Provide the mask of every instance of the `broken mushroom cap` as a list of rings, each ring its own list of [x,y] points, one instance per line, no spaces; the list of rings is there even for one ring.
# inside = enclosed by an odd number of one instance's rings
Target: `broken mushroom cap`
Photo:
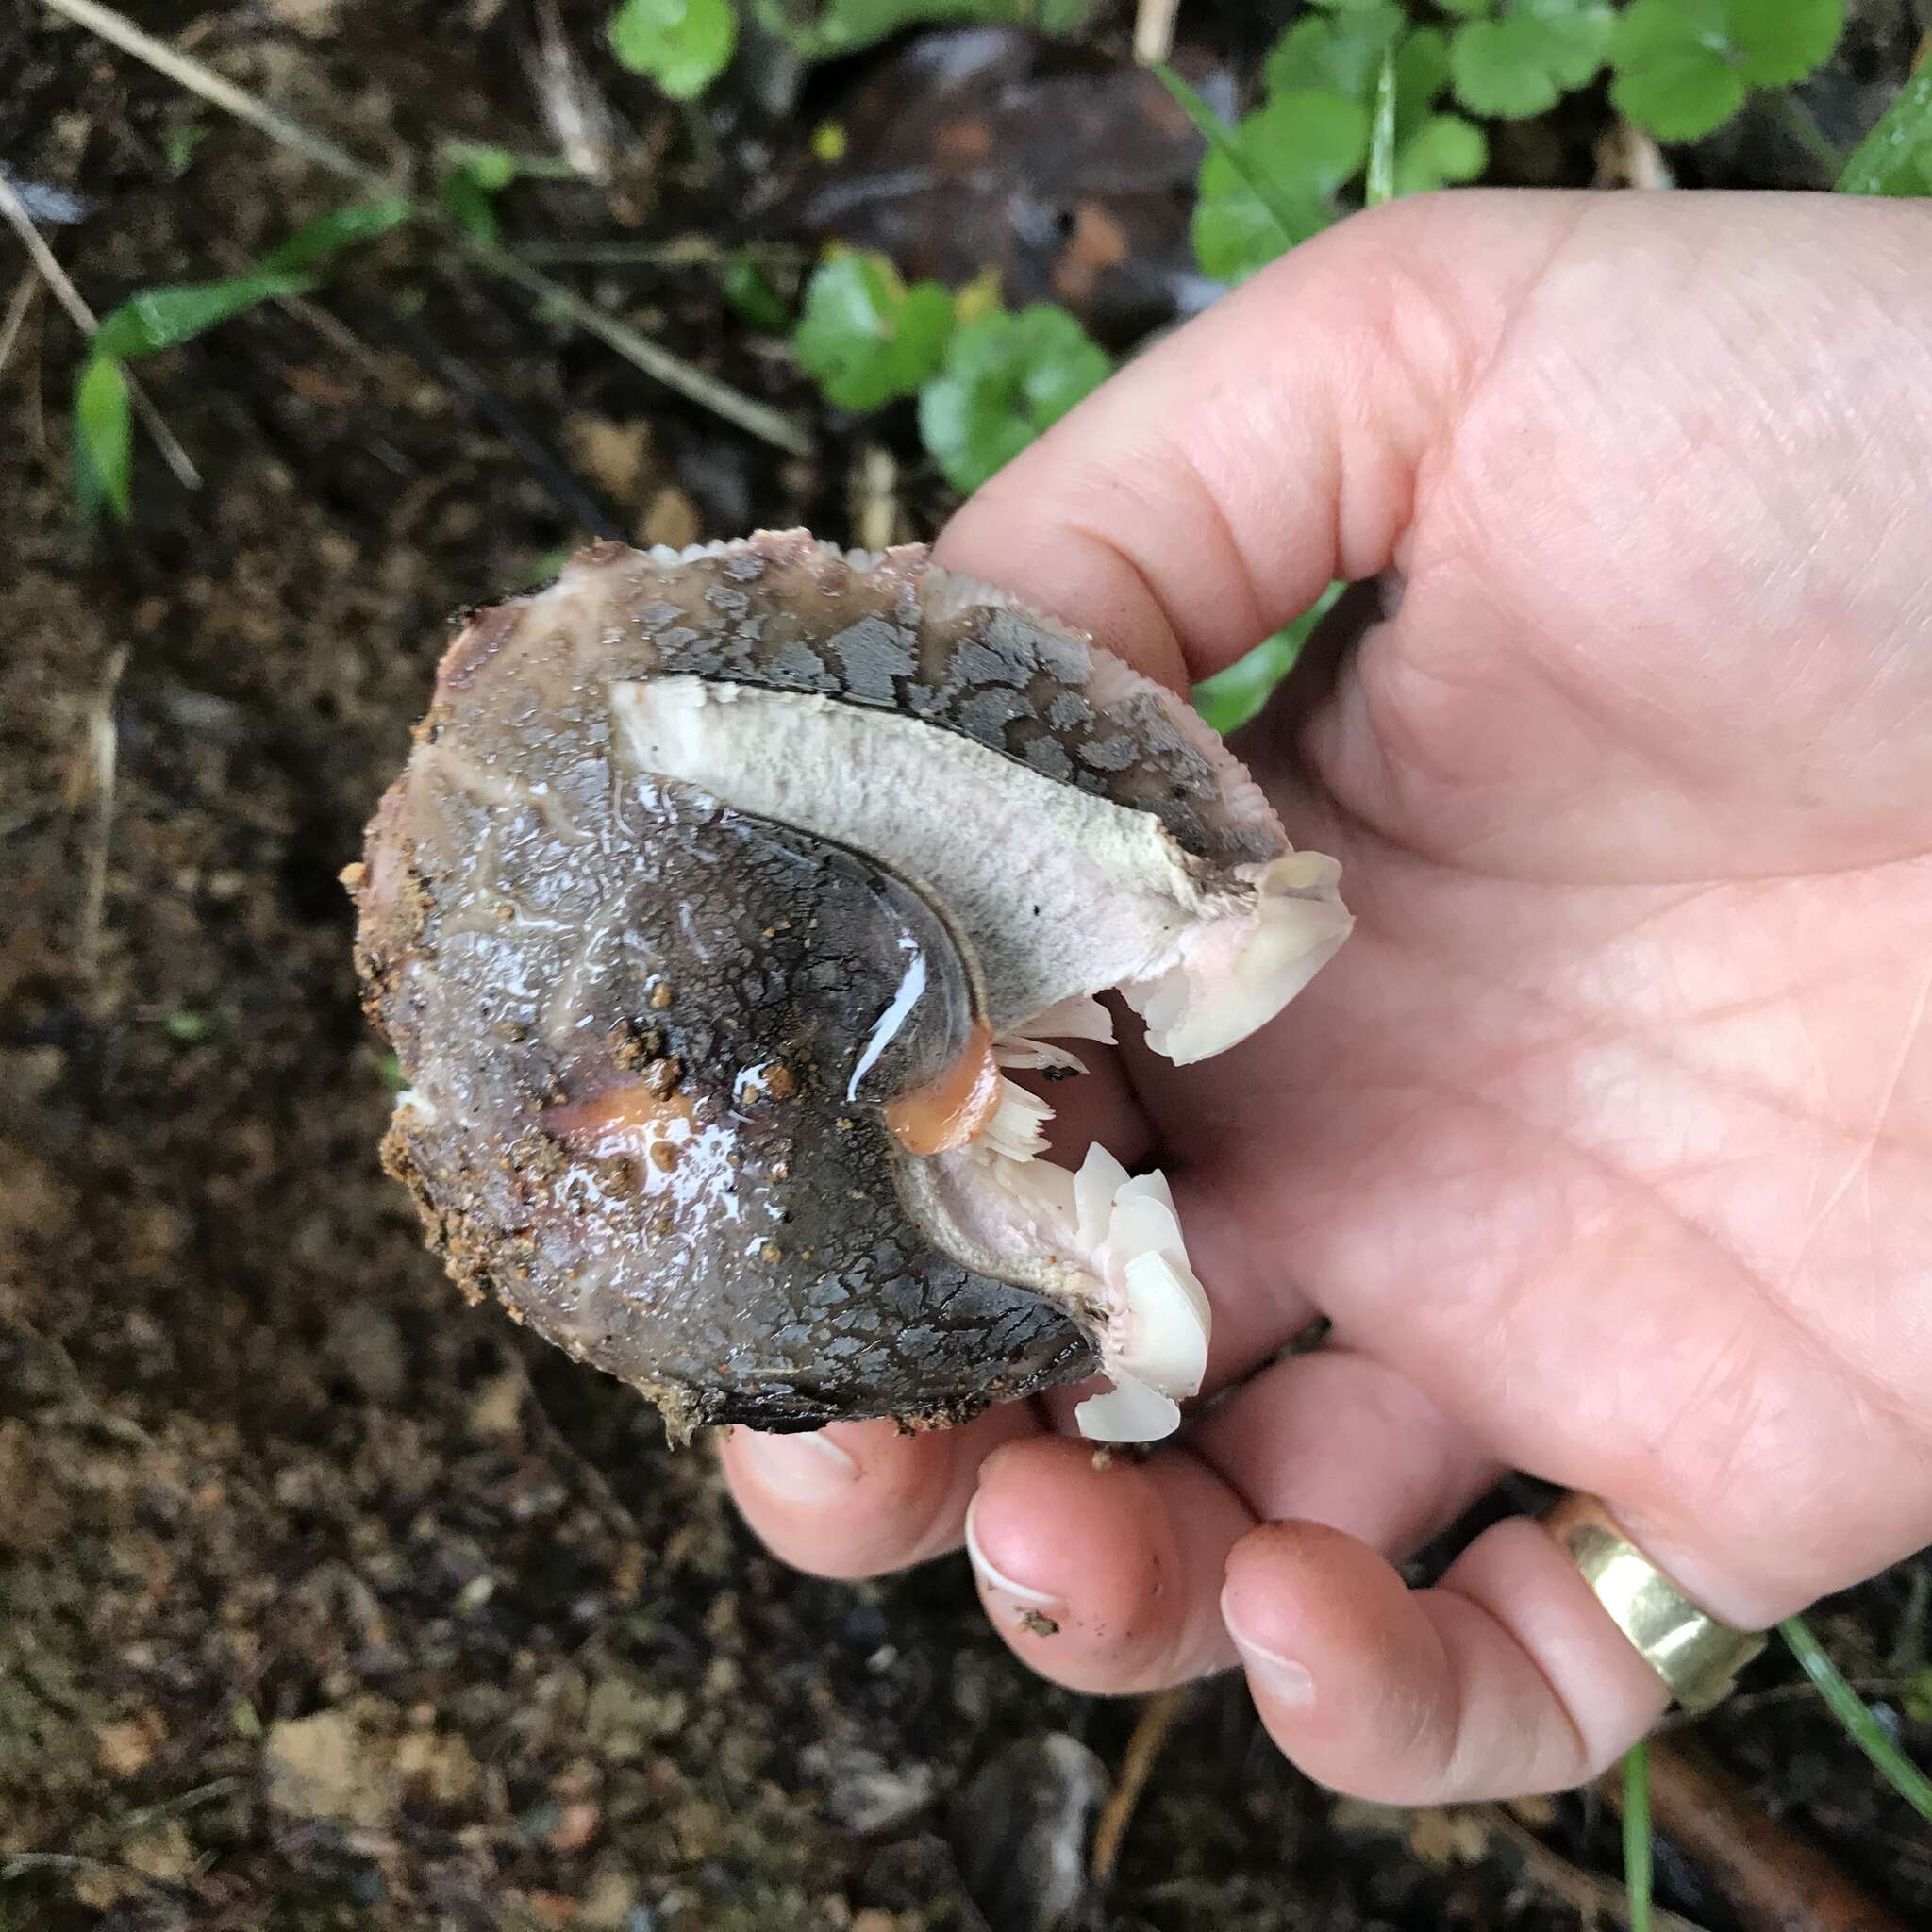
[[[365,1000],[408,1078],[385,1149],[458,1281],[658,1400],[676,1430],[717,1420],[791,1427],[873,1414],[930,1422],[1101,1371],[1115,1386],[1079,1406],[1081,1427],[1108,1441],[1145,1440],[1170,1431],[1204,1372],[1209,1309],[1160,1175],[1131,1176],[1097,1146],[1074,1174],[1041,1158],[1050,1106],[1009,1075],[1081,1069],[1070,1041],[1111,1040],[1107,990],[1141,1013],[1150,1047],[1182,1064],[1226,1049],[1279,1011],[1347,934],[1333,861],[1292,849],[1257,787],[1184,703],[1068,629],[931,565],[922,548],[846,554],[794,531],[674,553],[601,545],[575,558],[554,586],[474,615],[446,653],[410,761],[377,810],[355,883]]]

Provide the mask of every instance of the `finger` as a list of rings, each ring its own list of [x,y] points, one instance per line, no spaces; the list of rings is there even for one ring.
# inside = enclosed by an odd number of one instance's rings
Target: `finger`
[[[1018,1442],[987,1458],[971,1515],[968,1547],[990,1616],[1024,1658],[1045,1674],[1083,1690],[1139,1691],[1227,1667],[1236,1657],[1221,1620],[1220,1596],[1227,1554],[1265,1512],[1316,1516],[1402,1555],[1452,1521],[1492,1479],[1488,1464],[1452,1424],[1368,1358],[1341,1352],[1296,1357],[1266,1373],[1197,1424],[1185,1443],[1158,1451],[1144,1464],[1100,1457],[1076,1442],[1044,1439]]]
[[[1496,1481],[1500,1470],[1480,1443],[1401,1373],[1346,1346],[1327,1346],[1288,1358],[1263,1371],[1197,1419],[1188,1438],[1190,1448],[1237,1488],[1258,1522],[1310,1521],[1342,1530],[1392,1558],[1407,1556],[1446,1527]]]
[[[1613,1624],[1551,1538],[1527,1519],[1510,1519],[1478,1537],[1434,1590],[1411,1592],[1384,1558],[1355,1539],[1312,1523],[1275,1524],[1246,1537],[1229,1559],[1222,1610],[1240,1649],[1257,1707],[1274,1740],[1309,1776],[1346,1793],[1409,1806],[1510,1796],[1569,1788],[1600,1774],[1649,1728],[1668,1702],[1662,1684]]]
[[[809,1574],[842,1578],[868,1576],[904,1568],[958,1546],[982,1460],[997,1445],[1038,1431],[1041,1424],[1026,1405],[1007,1403],[960,1426],[907,1434],[890,1421],[837,1424],[815,1432],[777,1436],[737,1426],[724,1434],[718,1453],[731,1493],[751,1529],[784,1561]]]
[[[995,1628],[1031,1667],[1072,1689],[1110,1693],[1146,1689],[1224,1666],[1232,1659],[1208,1591],[1204,1607],[1195,1580],[1219,1577],[1227,1551],[1255,1521],[1234,1491],[1184,1451],[1167,1450],[1146,1464],[1063,1438],[1041,1437],[1006,1446],[988,1458],[967,1519],[966,1544],[983,1607]]]
[[[1425,456],[1447,438],[1460,396],[1499,336],[1509,308],[1579,217],[1579,198],[1460,192],[1398,202],[1340,225],[1293,251],[1124,370],[982,488],[941,534],[935,555],[1090,630],[1147,673],[1178,687],[1215,672],[1308,606],[1332,576],[1369,577],[1395,560]]]

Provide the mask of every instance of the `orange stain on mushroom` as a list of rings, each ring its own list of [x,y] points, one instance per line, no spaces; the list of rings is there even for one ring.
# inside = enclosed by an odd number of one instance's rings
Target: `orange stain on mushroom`
[[[574,1149],[598,1158],[623,1157],[644,1158],[668,1136],[675,1122],[695,1126],[693,1104],[687,1094],[653,1092],[651,1081],[641,1080],[621,1085],[594,1097],[546,1109],[542,1124],[553,1138]]]
[[[886,1121],[904,1150],[915,1156],[926,1156],[966,1147],[991,1121],[1000,1104],[1002,1075],[993,1055],[991,1030],[983,1023],[974,1025],[963,1052],[933,1081],[896,1097],[884,1108]]]

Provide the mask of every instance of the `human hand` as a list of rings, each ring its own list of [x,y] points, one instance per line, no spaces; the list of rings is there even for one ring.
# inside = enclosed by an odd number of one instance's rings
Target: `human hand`
[[[969,1541],[989,1614],[1036,1670],[1092,1691],[1138,1691],[1242,1662],[1272,1735],[1315,1778],[1390,1802],[1438,1801],[1562,1787],[1603,1768],[1656,1720],[1665,1694],[1544,1531],[1512,1519],[1478,1537],[1434,1590],[1409,1593],[1390,1563],[1452,1521],[1508,1465],[1607,1498],[1648,1555],[1718,1617],[1759,1627],[1932,1541],[1932,567],[1922,493],[1932,464],[1932,322],[1923,297],[1932,218],[1924,208],[1771,196],[1477,194],[1401,202],[1318,237],[1145,356],[979,491],[942,536],[938,557],[1071,621],[1177,689],[1223,668],[1341,575],[1391,586],[1365,629],[1341,613],[1241,748],[1297,841],[1339,856],[1356,935],[1287,1014],[1225,1059],[1179,1070],[1127,1046],[1058,1124],[1165,1169],[1217,1319],[1208,1388],[1228,1391],[1145,1460],[1096,1469],[1057,1399],[916,1438],[870,1423],[790,1440],[733,1433],[722,1454],[743,1513],[781,1557],[847,1577],[901,1566]],[[1318,1310],[1334,1323],[1326,1347],[1275,1358]]]

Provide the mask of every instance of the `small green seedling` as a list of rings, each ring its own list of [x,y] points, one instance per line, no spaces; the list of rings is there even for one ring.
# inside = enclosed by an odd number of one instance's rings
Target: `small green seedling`
[[[818,266],[809,280],[792,344],[799,362],[835,407],[861,412],[915,393],[938,371],[956,321],[953,297],[937,282],[922,281],[908,288],[890,260],[877,253],[847,251]]]
[[[212,132],[211,125],[200,119],[184,119],[169,123],[160,132],[159,142],[163,160],[170,177],[178,179],[186,172],[197,151]]]
[[[1603,67],[1615,16],[1606,0],[1441,0],[1446,10],[1463,16],[1450,41],[1450,72],[1457,100],[1473,113],[1502,119],[1528,118],[1546,111],[1564,94],[1587,86]]]
[[[757,258],[747,251],[741,251],[730,258],[722,270],[721,280],[724,298],[734,314],[749,327],[765,334],[783,334],[791,325],[791,316],[786,302]]]
[[[1111,359],[1069,311],[1051,304],[1034,304],[1013,314],[1000,309],[958,328],[946,346],[941,373],[923,387],[918,407],[922,440],[951,484],[964,493],[977,488],[1100,384],[1111,371]]]
[[[145,290],[123,302],[101,319],[76,383],[73,425],[73,471],[76,496],[89,518],[128,521],[132,507],[130,401],[126,363],[180,344],[263,302],[312,291],[338,254],[397,225],[414,212],[408,201],[393,198],[346,206],[309,222],[242,275],[208,282],[173,285]]]
[[[1636,0],[1615,22],[1607,53],[1616,74],[1610,91],[1613,103],[1628,121],[1668,142],[1696,140],[1712,132],[1737,113],[1753,88],[1783,89],[1807,77],[1830,56],[1843,25],[1844,0]]]
[[[671,99],[689,102],[700,96],[727,66],[737,44],[738,19],[730,0],[625,0],[607,20],[607,39],[613,54],[622,66],[649,78]]]
[[[575,180],[578,171],[562,157],[525,155],[495,143],[452,139],[440,144],[437,189],[439,202],[454,221],[476,241],[492,247],[501,243],[501,227],[495,208],[496,196],[519,179]]]
[[[1850,157],[1838,182],[1838,192],[1854,194],[1909,197],[1932,195],[1932,63],[1908,80],[1893,103]]]

